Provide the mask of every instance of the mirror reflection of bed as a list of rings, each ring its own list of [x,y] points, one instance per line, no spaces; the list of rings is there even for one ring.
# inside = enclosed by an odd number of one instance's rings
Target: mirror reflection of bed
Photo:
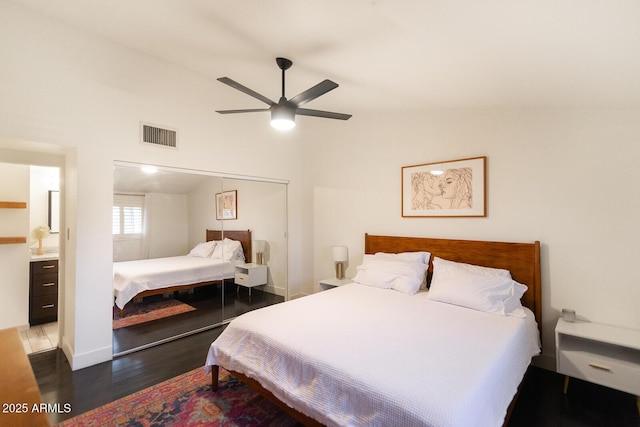
[[[113,352],[117,356],[225,324],[238,315],[251,310],[284,301],[288,298],[286,278],[287,263],[286,242],[286,183],[224,177],[209,173],[160,169],[149,176],[141,171],[140,165],[117,162],[114,168],[114,277]],[[257,239],[263,241],[266,248],[262,256],[264,267],[268,272],[266,284],[250,288],[234,283],[235,266],[257,260],[253,244]],[[237,190],[237,220],[215,220],[215,194],[230,190]],[[126,291],[119,292],[115,288],[121,275],[115,273],[120,268],[140,275]],[[141,215],[141,224],[133,235],[121,233],[127,226],[135,228],[135,218]],[[233,256],[233,260],[220,260],[230,256],[236,243],[246,258]],[[148,291],[152,280],[162,289]],[[219,242],[218,250],[213,254],[212,242]],[[118,232],[117,222],[123,223]]]

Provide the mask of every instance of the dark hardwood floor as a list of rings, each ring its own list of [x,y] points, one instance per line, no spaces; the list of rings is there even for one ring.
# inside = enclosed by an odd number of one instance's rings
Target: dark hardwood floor
[[[220,285],[214,285],[198,288],[192,293],[175,293],[174,298],[192,306],[197,310],[170,317],[115,330],[113,334],[113,350],[114,354],[126,353],[132,349],[205,328],[222,323],[226,319],[230,319],[246,312],[272,304],[283,302],[285,298],[257,289],[253,289],[250,296],[248,289],[231,284],[225,283],[223,295]],[[145,298],[146,301],[154,301],[164,298],[160,295]]]
[[[508,427],[538,427],[542,426],[573,427],[589,426],[594,427],[640,427],[640,418],[636,404],[636,397],[632,395],[576,379],[571,379],[567,394],[562,394],[564,376],[547,370],[531,367],[522,385],[521,392],[509,422]]]
[[[104,363],[76,371],[72,371],[62,351],[58,350],[33,354],[29,357],[45,403],[71,403],[72,413],[48,414],[52,424],[82,413],[191,370],[203,366],[210,344],[224,330],[223,326],[126,355]],[[568,395],[562,394],[563,376],[533,366],[526,375],[508,427],[524,427],[555,426],[564,427],[585,426],[640,427],[640,422],[635,396],[574,379],[570,383]]]

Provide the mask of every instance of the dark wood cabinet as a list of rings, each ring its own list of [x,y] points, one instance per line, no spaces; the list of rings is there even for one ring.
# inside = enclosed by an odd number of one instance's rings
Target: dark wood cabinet
[[[58,309],[58,260],[35,261],[30,263],[30,282],[29,305],[29,321],[30,325],[34,325],[57,321]]]

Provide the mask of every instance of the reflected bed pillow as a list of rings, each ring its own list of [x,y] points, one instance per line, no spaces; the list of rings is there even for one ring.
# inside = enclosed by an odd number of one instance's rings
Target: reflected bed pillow
[[[200,243],[193,248],[189,253],[188,256],[197,257],[201,257],[203,258],[210,257],[214,250],[216,246],[216,241],[210,241],[208,242]]]
[[[352,280],[358,283],[378,288],[391,289],[410,295],[415,294],[420,288],[421,284],[425,281],[428,264],[412,261],[406,261],[398,259],[389,259],[372,255],[365,255],[362,264],[358,266],[356,275]]]
[[[240,259],[244,260],[244,254],[242,250],[242,246],[240,241],[224,238],[215,248],[210,256],[211,258],[220,259],[224,261],[229,261],[233,260]]]
[[[498,315],[506,316],[525,317],[525,313],[522,307],[520,300],[528,288],[524,285],[512,280],[510,273],[506,270],[496,269],[452,262],[435,257],[433,261],[433,275],[430,288],[427,297],[432,300],[456,305]]]

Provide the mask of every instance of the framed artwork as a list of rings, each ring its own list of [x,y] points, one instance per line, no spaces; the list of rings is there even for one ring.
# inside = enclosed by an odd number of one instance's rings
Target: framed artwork
[[[216,193],[216,220],[224,220],[237,219],[237,191],[233,190],[220,193]]]
[[[402,217],[486,217],[486,157],[479,157],[416,165],[402,167]]]

